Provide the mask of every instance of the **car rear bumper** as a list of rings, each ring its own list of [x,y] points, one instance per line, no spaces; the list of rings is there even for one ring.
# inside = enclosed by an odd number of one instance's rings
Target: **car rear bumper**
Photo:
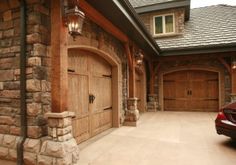
[[[217,133],[221,135],[224,135],[232,138],[236,138],[236,125],[233,123],[227,120],[217,120],[216,118],[215,124]]]

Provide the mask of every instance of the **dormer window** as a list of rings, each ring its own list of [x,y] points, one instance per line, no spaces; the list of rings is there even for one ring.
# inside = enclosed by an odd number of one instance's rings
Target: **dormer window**
[[[175,32],[174,27],[174,14],[165,14],[167,15],[155,16],[153,17],[154,23],[154,35],[170,34]]]

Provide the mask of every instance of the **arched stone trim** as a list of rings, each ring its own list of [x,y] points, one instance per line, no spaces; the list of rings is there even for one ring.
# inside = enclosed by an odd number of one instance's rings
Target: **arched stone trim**
[[[157,75],[158,75],[159,91],[158,96],[159,94],[159,101],[162,112],[164,110],[163,101],[164,103],[163,92],[163,76],[167,74],[179,71],[192,70],[200,70],[205,71],[214,72],[218,73],[219,81],[219,107],[220,107],[224,104],[225,98],[225,79],[224,81],[225,74],[223,69],[218,68],[214,67],[196,66],[190,66],[186,67],[174,67],[164,71],[159,71],[161,72],[154,74]]]
[[[112,93],[113,97],[112,98],[113,116],[113,127],[120,127],[120,118],[122,103],[122,69],[121,62],[119,58],[115,58],[115,56],[113,56],[104,51],[99,49],[95,47],[82,45],[74,45],[72,46],[68,46],[68,51],[71,50],[81,50],[91,52],[99,56],[107,61],[112,67],[112,88],[113,92]]]

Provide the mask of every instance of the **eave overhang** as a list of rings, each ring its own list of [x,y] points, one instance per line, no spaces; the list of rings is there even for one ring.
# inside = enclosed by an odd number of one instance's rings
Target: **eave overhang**
[[[204,46],[200,46],[185,48],[166,49],[162,49],[161,55],[164,56],[172,56],[185,55],[202,54],[226,52],[231,52],[236,51],[236,43],[232,43],[234,44],[228,44],[214,45]]]
[[[142,14],[152,12],[168,9],[183,7],[185,8],[185,21],[189,20],[190,14],[190,0],[183,0],[181,1],[172,1],[163,3],[148,5],[146,6],[136,7],[135,10],[138,14]]]
[[[102,14],[113,24],[117,27],[125,34],[150,57],[155,57],[160,54],[161,51],[159,47],[146,28],[139,18],[137,14],[130,4],[127,0],[101,0],[97,1],[91,0],[87,0],[88,3],[94,8]]]

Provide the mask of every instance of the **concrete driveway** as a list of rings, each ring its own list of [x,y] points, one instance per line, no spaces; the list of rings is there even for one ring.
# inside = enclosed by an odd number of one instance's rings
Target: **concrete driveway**
[[[118,129],[114,129],[104,133],[80,145],[78,145],[81,149],[79,165],[235,165],[236,161],[236,143],[231,141],[230,138],[217,135],[214,126],[214,121],[216,113],[181,112],[153,112],[151,113],[146,113],[141,116],[138,127],[122,127]]]

